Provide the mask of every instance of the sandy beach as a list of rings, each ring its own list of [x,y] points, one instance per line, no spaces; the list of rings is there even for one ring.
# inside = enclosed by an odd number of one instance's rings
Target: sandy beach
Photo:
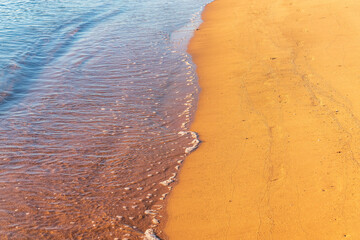
[[[169,219],[165,231],[171,240],[180,239],[224,239],[303,240],[360,239],[360,93],[360,3],[354,0],[270,1],[216,0],[207,6],[203,14],[204,21],[190,43],[189,50],[197,66],[201,90],[198,108],[191,130],[198,133],[202,142],[201,146],[187,158],[180,174],[179,183],[171,194],[168,207]]]

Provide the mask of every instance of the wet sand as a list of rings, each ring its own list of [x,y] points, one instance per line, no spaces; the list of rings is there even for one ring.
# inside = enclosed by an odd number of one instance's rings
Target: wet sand
[[[165,230],[170,239],[277,239],[360,239],[360,93],[360,3],[354,0],[271,1],[216,0],[205,8],[203,15],[204,22],[191,41],[189,49],[197,65],[201,91],[198,108],[192,130],[198,132],[202,141],[200,148],[187,158],[180,174],[179,181],[169,199],[168,211],[169,219]]]

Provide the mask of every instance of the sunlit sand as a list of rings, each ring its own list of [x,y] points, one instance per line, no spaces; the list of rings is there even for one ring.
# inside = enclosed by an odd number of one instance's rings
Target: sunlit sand
[[[360,239],[360,93],[360,3],[354,0],[270,1],[215,0],[206,9],[203,15],[204,22],[191,42],[189,49],[198,67],[201,91],[197,113],[191,130],[198,133],[202,142],[199,148],[187,158],[180,174],[180,181],[170,196],[168,209],[169,219],[166,229],[169,239],[229,239],[300,240]]]

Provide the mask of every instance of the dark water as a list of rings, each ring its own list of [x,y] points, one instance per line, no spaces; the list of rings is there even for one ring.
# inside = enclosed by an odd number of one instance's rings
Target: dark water
[[[164,237],[161,227],[164,222],[164,204],[172,183],[185,156],[197,144],[195,135],[187,131],[196,102],[198,89],[195,70],[190,57],[186,52],[186,46],[194,28],[199,24],[199,14],[207,0],[131,0],[87,0],[0,0],[0,239],[140,239],[147,229],[153,229],[158,236]]]

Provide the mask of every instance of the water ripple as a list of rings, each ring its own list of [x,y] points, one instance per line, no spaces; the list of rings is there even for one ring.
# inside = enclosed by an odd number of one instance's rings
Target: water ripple
[[[138,238],[150,227],[162,236],[157,227],[164,223],[163,216],[164,202],[187,150],[194,145],[193,135],[186,131],[196,104],[198,89],[195,70],[190,57],[186,52],[186,44],[199,20],[199,12],[206,1],[194,2],[190,0],[167,1],[163,0],[120,0],[86,1],[74,0],[5,1],[0,8],[0,223],[0,235],[10,239],[49,239]]]

